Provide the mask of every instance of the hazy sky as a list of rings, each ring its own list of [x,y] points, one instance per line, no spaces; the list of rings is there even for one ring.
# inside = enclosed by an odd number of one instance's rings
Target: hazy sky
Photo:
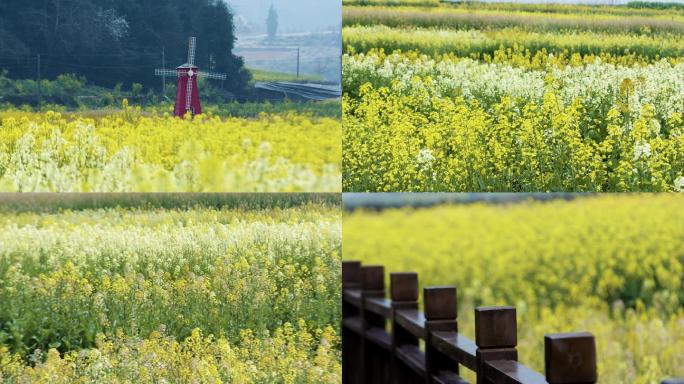
[[[310,31],[323,29],[328,27],[341,25],[341,18],[342,0],[225,0],[234,11],[236,15],[242,15],[250,22],[260,27],[265,26],[265,22],[268,10],[271,4],[275,6],[279,15],[279,30],[282,32],[293,31]]]

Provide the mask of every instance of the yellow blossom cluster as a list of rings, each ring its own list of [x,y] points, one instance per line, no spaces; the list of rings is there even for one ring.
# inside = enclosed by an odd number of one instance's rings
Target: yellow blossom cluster
[[[645,60],[658,60],[664,57],[680,57],[684,55],[684,43],[681,38],[681,33],[655,34],[657,35],[643,34],[567,30],[560,29],[555,32],[527,30],[517,26],[498,29],[487,29],[487,25],[479,29],[465,29],[405,27],[390,27],[383,25],[360,26],[354,25],[345,28],[343,34],[345,50],[358,53],[368,51],[374,48],[384,48],[386,52],[419,50],[432,55],[455,54],[462,57],[490,55],[503,48],[521,47],[535,53],[544,50],[553,54],[567,52],[583,55],[596,55],[609,54],[614,57],[624,54],[635,55]]]
[[[344,97],[344,190],[349,191],[684,191],[684,126],[680,112],[673,112],[662,126],[653,105],[644,105],[636,113],[621,111],[616,104],[596,121],[585,113],[587,108],[579,97],[566,106],[556,92],[548,90],[539,101],[520,104],[506,96],[488,106],[477,100],[435,96],[430,80],[414,79],[410,94],[403,94],[398,85],[376,89],[369,84],[361,86],[359,98]]]
[[[310,331],[302,319],[295,328],[288,322],[271,334],[260,337],[248,330],[241,333],[239,342],[234,343],[222,336],[205,335],[198,329],[193,329],[189,336],[180,341],[157,330],[146,339],[128,337],[120,333],[110,337],[99,335],[95,347],[61,354],[55,349],[34,352],[30,358],[39,361],[34,365],[27,365],[19,355],[11,353],[6,347],[0,346],[0,381],[4,382],[69,384],[74,383],[143,383],[168,382],[187,383],[233,383],[237,384],[268,383],[300,384],[339,383],[341,379],[341,366],[337,349],[339,341],[335,331],[332,327]]]
[[[125,105],[123,112],[92,117],[53,112],[39,113],[8,111],[0,113],[0,191],[113,192],[279,192],[302,191],[335,192],[340,190],[340,122],[330,118],[316,118],[294,113],[279,115],[263,115],[255,119],[214,117],[209,114],[190,119],[179,119],[166,115],[146,114]]]

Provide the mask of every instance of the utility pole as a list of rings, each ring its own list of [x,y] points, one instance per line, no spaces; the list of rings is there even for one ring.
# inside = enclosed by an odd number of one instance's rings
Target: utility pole
[[[162,101],[165,96],[166,98],[166,90],[165,75],[164,75],[160,77],[162,78],[162,99]],[[163,46],[162,51],[162,68],[164,71],[166,70],[165,65],[165,46]]]
[[[297,51],[297,79],[299,79],[300,71],[300,49],[298,46]]]
[[[37,76],[38,96],[38,103],[39,107],[40,107],[42,103],[42,99],[41,78],[41,55],[37,53]]]

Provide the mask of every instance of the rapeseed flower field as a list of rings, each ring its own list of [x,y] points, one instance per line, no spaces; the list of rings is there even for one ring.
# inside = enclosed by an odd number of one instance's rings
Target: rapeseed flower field
[[[169,382],[284,383],[333,383],[341,381],[338,334],[341,234],[339,203],[331,199],[303,199],[288,201],[289,196],[252,198],[253,209],[237,200],[222,206],[218,197],[195,197],[197,201],[186,207],[179,198],[163,209],[159,200],[147,206],[121,208],[103,207],[57,209],[59,202],[50,200],[48,209],[9,208],[0,214],[0,382],[58,382],[148,382],[152,380]]]
[[[124,103],[123,111],[94,116],[56,112],[36,113],[16,111],[0,111],[0,191],[15,192],[296,192],[333,192],[341,190],[340,172],[341,152],[340,144],[341,130],[339,120],[323,117],[312,117],[294,112],[271,115],[264,114],[256,118],[221,118],[207,114],[191,119],[178,119],[165,114],[145,113]]]
[[[495,205],[483,203],[437,206],[429,208],[396,208],[379,211],[356,210],[344,216],[344,260],[359,260],[368,265],[384,265],[387,272],[418,272],[420,286],[455,285],[458,291],[459,307],[459,330],[471,337],[475,336],[473,310],[476,306],[514,305],[518,314],[518,348],[521,362],[543,373],[544,365],[544,333],[587,331],[596,335],[599,378],[600,383],[659,383],[664,377],[684,377],[684,311],[681,306],[684,301],[684,197],[673,194],[635,194],[578,196],[571,200],[533,201]]]
[[[684,78],[682,74],[684,11],[675,8],[666,10],[600,6],[520,4],[381,2],[351,2],[345,6],[344,44],[347,52],[343,59],[343,190],[348,191],[465,191],[682,191],[684,180],[684,122]]]

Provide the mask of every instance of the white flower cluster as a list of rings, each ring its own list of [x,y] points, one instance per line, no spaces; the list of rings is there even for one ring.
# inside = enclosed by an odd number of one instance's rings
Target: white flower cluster
[[[0,154],[0,191],[43,192],[57,191],[62,192],[96,191],[101,192],[122,192],[137,191],[172,192],[201,191],[199,187],[206,186],[206,180],[212,180],[211,190],[222,191],[241,191],[266,192],[289,191],[332,191],[342,189],[337,165],[327,165],[319,175],[307,166],[292,163],[287,159],[271,156],[271,143],[263,142],[259,147],[259,156],[252,162],[238,166],[227,161],[217,161],[206,153],[178,164],[170,171],[159,165],[147,164],[136,161],[135,154],[131,149],[125,148],[109,156],[106,149],[99,144],[92,132],[93,126],[82,126],[75,134],[78,147],[67,143],[59,129],[55,127],[50,137],[39,145],[33,132],[29,131],[20,138],[12,152]]]
[[[435,158],[431,150],[423,148],[419,152],[417,159],[418,164],[422,165],[423,166],[427,166],[431,165]]]
[[[550,87],[558,93],[561,102],[567,105],[580,97],[586,108],[604,114],[607,110],[620,104],[625,105],[637,116],[643,105],[650,104],[655,105],[657,118],[668,119],[675,111],[684,115],[684,104],[681,99],[684,94],[684,64],[673,65],[664,60],[649,65],[628,67],[599,62],[577,67],[570,66],[546,70],[531,70],[503,64],[490,64],[468,59],[438,61],[428,56],[414,58],[394,53],[382,59],[374,54],[345,55],[343,62],[343,85],[346,92],[356,93],[360,85],[370,82],[377,87],[392,86],[392,91],[409,94],[422,84],[413,80],[431,78],[430,91],[436,96],[446,96],[461,95],[468,99],[476,99],[484,104],[497,102],[503,97],[540,103]],[[621,90],[621,86],[626,79],[634,86],[629,91]]]
[[[676,179],[675,178],[674,187],[675,191],[680,192],[684,192],[684,176],[681,176]]]
[[[148,265],[154,269],[170,270],[188,263],[213,268],[217,260],[257,248],[261,254],[274,260],[281,254],[295,259],[308,260],[312,257],[330,254],[330,249],[339,249],[341,245],[341,224],[339,218],[324,211],[295,223],[289,223],[274,216],[265,221],[258,218],[238,218],[238,214],[198,209],[189,214],[173,210],[159,210],[134,212],[115,209],[99,211],[78,211],[35,218],[40,224],[17,225],[15,215],[0,215],[0,262],[16,259],[19,254],[24,265],[35,263],[43,268],[57,270],[68,262],[78,267],[84,267],[102,271],[117,271],[123,266]],[[234,222],[224,223],[216,219],[216,215],[233,216]],[[66,226],[64,222],[79,223]]]
[[[643,158],[647,158],[651,156],[651,147],[649,143],[645,142],[640,142],[642,143],[637,143],[634,148],[634,159],[635,161]]]

